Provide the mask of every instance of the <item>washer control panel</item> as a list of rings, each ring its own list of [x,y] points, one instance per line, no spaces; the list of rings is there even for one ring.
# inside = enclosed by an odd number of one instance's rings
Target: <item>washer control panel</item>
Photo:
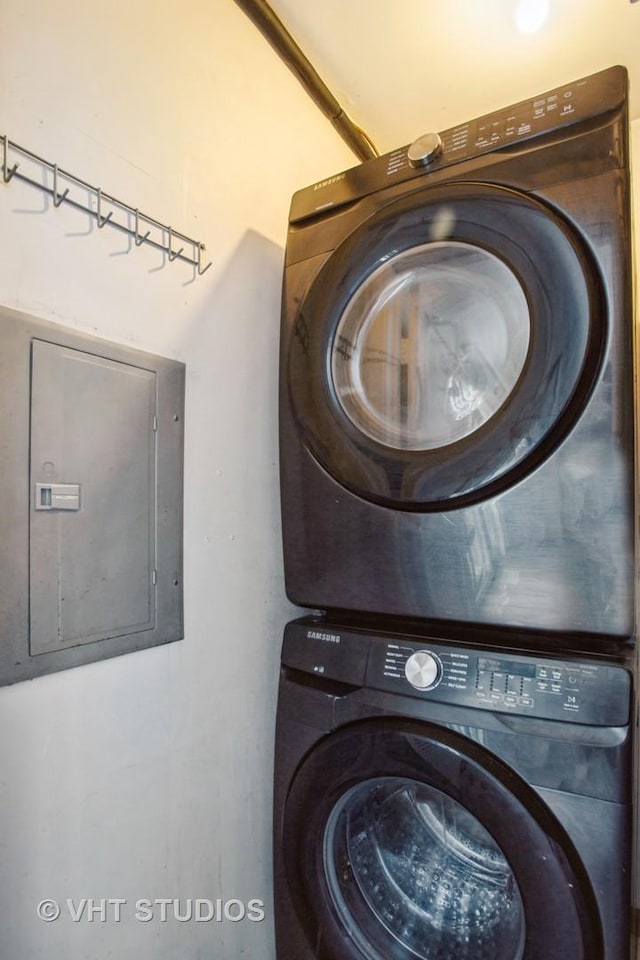
[[[601,662],[555,660],[533,655],[502,655],[450,644],[410,640],[374,638],[371,642],[365,685],[377,689],[441,702],[548,719],[561,719],[590,724],[623,725],[629,722],[630,678],[625,668]]]
[[[357,690],[369,689],[436,702],[531,717],[602,726],[623,726],[629,723],[631,704],[631,676],[624,667],[601,660],[584,659],[578,660],[557,659],[541,654],[512,652],[493,647],[473,647],[457,642],[427,637],[419,638],[392,633],[374,634],[360,628],[338,626],[316,618],[304,618],[287,624],[282,651],[282,666],[307,676],[305,683],[316,684],[340,697]]]

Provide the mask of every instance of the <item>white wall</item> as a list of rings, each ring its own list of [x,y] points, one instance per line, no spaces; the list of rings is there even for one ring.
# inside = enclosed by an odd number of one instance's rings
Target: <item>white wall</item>
[[[175,228],[205,242],[214,265],[203,277],[148,248],[132,249],[125,236],[67,207],[52,210],[43,193],[15,181],[0,185],[0,302],[85,331],[187,362],[185,502],[185,638],[183,642],[0,689],[0,954],[4,960],[108,960],[232,960],[272,957],[270,846],[272,738],[281,629],[292,611],[284,596],[279,523],[276,404],[280,281],[288,202],[293,190],[357,162],[232,0],[196,0],[180,5],[161,0],[95,2],[24,0],[0,7],[0,133]],[[264,922],[137,922],[134,901],[145,898],[249,899],[265,900]],[[79,908],[82,898],[127,898],[118,923],[109,904],[106,922],[71,919],[65,900]],[[46,897],[62,904],[61,918],[48,924],[36,918],[36,905]]]

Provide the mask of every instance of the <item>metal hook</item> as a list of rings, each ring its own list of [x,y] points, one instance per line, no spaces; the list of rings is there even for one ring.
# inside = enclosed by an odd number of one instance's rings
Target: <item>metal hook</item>
[[[69,188],[65,189],[62,194],[58,195],[57,188],[58,172],[58,168],[57,164],[53,164],[53,185],[52,196],[54,207],[59,207],[62,203],[69,193]]]
[[[6,135],[2,137],[3,143],[3,162],[2,167],[3,179],[5,183],[9,183],[19,166],[18,162],[15,162],[11,169],[8,169],[7,164],[7,155],[9,143],[8,137]]]
[[[201,263],[201,255],[205,248],[205,243],[199,243],[198,246],[197,271],[199,276],[202,276],[212,265],[211,260],[203,269]]]
[[[169,261],[173,261],[180,256],[184,249],[182,246],[176,253],[172,252],[172,230],[171,226],[168,227],[169,241],[167,250]]]
[[[101,209],[102,193],[101,188],[97,188],[96,192],[97,200],[97,207],[96,214],[97,224],[98,228],[102,228],[113,216],[113,211],[111,211],[104,217],[101,216]]]
[[[136,207],[135,212],[135,226],[134,237],[136,246],[141,246],[144,242],[150,235],[150,229],[144,235],[140,235],[139,230],[139,211]]]

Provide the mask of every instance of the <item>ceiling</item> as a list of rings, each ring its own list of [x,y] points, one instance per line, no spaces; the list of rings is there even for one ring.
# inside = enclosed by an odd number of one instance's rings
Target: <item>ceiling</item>
[[[270,0],[271,6],[347,113],[364,129],[382,154],[410,142],[422,133],[441,130],[540,93],[615,64],[623,64],[630,70],[632,119],[640,117],[640,4],[624,0],[322,0],[318,2],[295,0]]]

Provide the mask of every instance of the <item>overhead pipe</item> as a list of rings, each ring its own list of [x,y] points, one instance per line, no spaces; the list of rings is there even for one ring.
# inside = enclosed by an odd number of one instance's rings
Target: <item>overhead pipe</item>
[[[352,121],[320,77],[313,66],[265,0],[234,0],[251,20],[289,68],[296,76],[316,104],[330,121],[339,134],[360,160],[364,161],[379,156],[379,152],[368,135]]]

